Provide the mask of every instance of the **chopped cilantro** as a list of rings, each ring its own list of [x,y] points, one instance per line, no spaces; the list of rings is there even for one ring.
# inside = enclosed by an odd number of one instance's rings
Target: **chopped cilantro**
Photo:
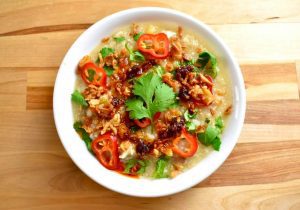
[[[113,74],[114,70],[114,68],[110,66],[104,65],[103,69],[104,69],[107,75],[107,76],[111,76]]]
[[[73,125],[73,129],[74,128],[76,132],[80,134],[82,139],[85,143],[89,151],[92,152],[91,148],[91,144],[92,140],[89,135],[85,130],[85,129],[82,128],[82,123],[78,121],[77,123],[76,121]]]
[[[76,90],[72,93],[71,98],[71,100],[76,103],[85,107],[89,106],[88,105],[83,96],[78,90]]]
[[[125,46],[129,53],[129,60],[131,61],[138,62],[145,61],[145,56],[144,58],[143,54],[138,51],[134,51],[130,48],[129,47],[127,42],[125,45]]]
[[[133,38],[136,42],[139,38],[143,33],[144,32],[139,32],[139,33],[134,35]]]
[[[156,163],[156,167],[153,175],[154,178],[164,178],[168,177],[167,172],[167,168],[169,164],[169,158],[165,156],[166,157],[160,157]]]
[[[125,41],[125,37],[114,37],[114,39],[117,43],[121,43],[121,42]]]
[[[101,49],[100,52],[102,56],[102,58],[104,58],[113,53],[114,53],[114,49],[112,48],[105,47]]]
[[[203,144],[207,146],[211,145],[216,151],[218,151],[220,150],[221,142],[220,134],[221,134],[224,127],[224,124],[222,119],[220,115],[215,121],[215,126],[209,125],[207,127],[204,133],[198,133],[198,140]]]
[[[139,171],[138,169],[137,174],[143,174],[146,170],[147,165],[148,167],[148,161],[146,160],[139,160],[135,159],[132,159],[128,160],[125,164],[125,166],[124,173],[129,174],[131,173],[131,169],[137,164],[140,166]]]
[[[214,79],[217,76],[218,70],[216,57],[212,54],[208,52],[205,51],[200,54],[196,62],[199,64],[200,64],[201,68],[204,69],[204,73],[211,75]]]

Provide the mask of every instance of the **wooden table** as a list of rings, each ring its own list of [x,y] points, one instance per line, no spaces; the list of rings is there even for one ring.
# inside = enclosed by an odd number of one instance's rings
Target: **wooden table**
[[[139,0],[126,1],[122,0],[100,1],[63,1],[47,0],[42,1],[0,0],[0,7],[0,186],[0,209],[110,209],[147,209],[172,210],[201,209],[218,209],[235,210],[243,209],[296,210],[300,209],[300,103],[299,99],[300,75],[300,0],[274,0],[258,1],[248,0],[198,1],[164,0],[143,1]],[[147,199],[124,196],[106,189],[92,181],[77,168],[65,152],[55,130],[52,112],[52,94],[55,77],[59,66],[68,48],[83,31],[96,21],[114,12],[138,6],[154,6],[167,7],[186,12],[208,24],[225,40],[237,57],[242,69],[247,89],[247,110],[245,124],[237,145],[228,159],[211,177],[187,191],[169,197]]]

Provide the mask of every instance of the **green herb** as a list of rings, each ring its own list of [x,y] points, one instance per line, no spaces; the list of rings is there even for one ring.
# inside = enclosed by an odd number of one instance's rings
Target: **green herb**
[[[126,101],[127,112],[129,110],[130,118],[135,119],[141,119],[145,117],[152,119],[153,115],[158,112],[162,112],[167,110],[169,108],[176,102],[175,98],[175,94],[172,88],[162,82],[159,76],[151,72],[137,79],[134,83],[133,92],[136,97]]]
[[[198,141],[199,139],[201,143],[207,146],[211,145],[215,139],[219,134],[219,129],[214,127],[210,125],[208,125],[204,133],[199,133],[198,136]]]
[[[197,114],[197,112],[195,112],[192,114],[190,114],[188,110],[184,113],[185,124],[188,131],[193,132],[196,130],[197,126],[201,125],[200,124],[200,122],[196,120],[193,120],[196,118]]]
[[[195,119],[197,115],[197,112],[195,112],[192,114],[190,114],[188,110],[184,113],[184,117],[186,121],[188,121],[192,119]]]
[[[98,63],[99,65],[100,60],[98,56],[95,61],[95,63]]]
[[[146,169],[146,168],[149,164],[149,161],[145,160],[138,160],[138,164],[140,165],[140,169],[137,171],[137,175],[138,173],[140,175],[145,173]]]
[[[145,57],[143,56],[144,55],[139,52],[140,51],[135,51],[131,53],[130,54],[129,59],[131,60],[129,61],[142,62],[140,61],[145,61]]]
[[[100,52],[102,56],[102,58],[104,58],[113,53],[114,53],[114,49],[106,47],[105,47],[101,49]]]
[[[91,82],[94,80],[95,72],[93,69],[88,69],[87,72],[88,72],[88,76],[87,79]]]
[[[114,37],[114,40],[118,43],[120,43],[124,41],[125,39],[125,37]]]
[[[219,136],[217,136],[212,143],[212,148],[213,146],[214,150],[219,151],[220,149],[221,144],[221,140]]]
[[[138,51],[134,51],[130,48],[129,47],[127,42],[125,45],[125,46],[129,53],[129,59],[130,61],[139,62],[145,61],[145,57]]]
[[[164,178],[168,177],[167,172],[167,170],[166,170],[169,164],[169,158],[165,156],[166,157],[160,157],[156,163],[156,167],[153,175],[154,178]]]
[[[137,164],[139,164],[140,168],[137,172],[138,175],[139,173],[139,175],[144,173],[146,169],[146,168],[148,165],[148,161],[146,160],[139,160],[135,159],[132,159],[128,160],[125,164],[125,166],[124,173],[129,174],[131,173],[131,169]]]
[[[107,76],[111,76],[113,73],[114,72],[114,68],[110,66],[104,65],[104,67],[103,67],[107,75]]]
[[[128,160],[125,164],[125,166],[124,173],[129,174],[130,174],[130,171],[132,167],[134,167],[137,161],[136,159],[132,159]]]
[[[159,76],[159,77],[163,77],[161,76],[163,75],[165,71],[163,67],[158,65],[157,65],[153,67],[152,68],[153,72]]]
[[[197,135],[199,141],[203,144],[207,146],[211,145],[216,151],[219,151],[221,143],[221,141],[220,134],[221,134],[224,127],[224,123],[221,117],[222,116],[220,116],[215,119],[215,126],[208,125],[204,133],[199,133],[198,136]]]
[[[88,105],[83,96],[78,90],[76,90],[72,93],[71,98],[71,100],[76,103],[85,107],[89,106]]]
[[[185,123],[187,130],[192,132],[196,130],[197,126],[196,124],[191,121],[186,121]]]
[[[139,38],[143,33],[144,32],[139,32],[139,33],[134,35],[133,38],[136,42]]]
[[[76,132],[80,134],[82,139],[85,143],[89,151],[92,152],[91,148],[91,144],[92,140],[89,136],[89,134],[85,131],[86,130],[82,128],[82,123],[78,121],[79,122],[75,122],[73,125],[73,129],[74,128]]]
[[[214,55],[210,53],[205,51],[200,54],[199,55],[198,60],[196,62],[201,65],[201,68],[206,70],[204,70],[205,73],[211,75],[214,79],[217,75],[218,71],[217,65],[217,61]]]
[[[216,118],[215,121],[215,126],[218,127],[221,131],[223,129],[224,125],[224,124],[223,120],[221,116],[220,116]]]

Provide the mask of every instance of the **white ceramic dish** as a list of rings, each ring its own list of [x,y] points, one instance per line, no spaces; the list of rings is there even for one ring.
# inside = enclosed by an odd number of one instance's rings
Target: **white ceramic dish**
[[[71,47],[63,60],[56,78],[53,100],[54,119],[59,136],[67,152],[76,165],[87,175],[96,182],[110,189],[127,195],[143,197],[155,197],[168,195],[176,193],[192,187],[206,178],[214,172],[225,160],[231,152],[235,145],[239,136],[244,121],[245,109],[245,89],[242,75],[238,65],[231,52],[221,39],[207,26],[201,22],[187,15],[174,10],[149,7],[144,8],[138,8],[122,11],[111,15],[97,22],[84,32],[75,42]],[[75,70],[80,59],[91,51],[99,42],[102,38],[110,35],[118,27],[140,21],[163,21],[174,22],[182,26],[192,29],[207,41],[206,45],[216,56],[220,65],[225,69],[229,71],[229,77],[232,83],[233,101],[233,113],[232,113],[222,137],[222,145],[220,151],[211,153],[194,167],[172,179],[161,179],[157,180],[141,179],[135,179],[127,177],[106,169],[99,163],[95,157],[88,152],[84,143],[73,129],[73,120],[72,107],[70,96],[73,91],[76,78]]]

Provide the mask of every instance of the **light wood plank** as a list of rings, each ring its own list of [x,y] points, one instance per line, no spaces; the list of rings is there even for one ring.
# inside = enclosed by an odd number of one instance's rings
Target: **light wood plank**
[[[104,17],[117,11],[130,8],[144,6],[156,6],[176,9],[187,13],[209,24],[263,23],[274,22],[299,22],[300,18],[299,12],[300,8],[298,0],[275,0],[257,1],[254,5],[252,0],[245,0],[241,2],[230,0],[225,0],[221,3],[217,0],[206,1],[204,0],[198,0],[186,1],[176,0],[169,2],[162,0],[148,0],[114,1],[98,1],[88,2],[84,1],[66,0],[61,1],[53,0],[40,1],[35,0],[24,3],[14,0],[12,1],[3,1],[0,16],[0,26],[1,24],[0,34],[9,32],[38,27],[58,25],[64,25],[67,27],[71,24],[91,24]],[[85,10],[81,8],[89,8],[89,10]]]
[[[26,104],[26,108],[27,110],[38,109],[52,109],[52,104],[53,104],[52,100],[53,96],[53,87],[28,87],[27,90]]]
[[[286,142],[253,143],[249,143],[237,144],[230,156],[220,168],[210,177],[204,182],[199,184],[199,186],[226,186],[250,184],[273,183],[290,180],[300,179],[300,140],[298,137],[298,141]],[[227,174],[230,176],[226,178]]]
[[[26,107],[26,81],[27,77],[25,72],[19,72],[15,70],[11,70],[11,71],[4,69],[0,71],[0,110],[3,111],[24,111]]]
[[[244,124],[243,127],[238,143],[264,142],[272,142],[287,141],[291,141],[300,140],[300,124],[288,125],[281,124],[277,125],[271,124]]]
[[[13,174],[13,176],[8,176],[8,172],[1,181],[5,190],[0,193],[2,199],[1,206],[4,209],[73,209],[88,209],[92,208],[111,209],[169,209],[175,210],[190,209],[251,209],[273,210],[294,209],[300,206],[299,200],[300,180],[294,180],[285,182],[255,185],[234,186],[220,187],[209,187],[193,188],[184,192],[171,196],[159,198],[136,198],[121,195],[105,189],[90,182],[83,182],[82,178],[86,177],[81,175],[75,177],[71,170],[62,165],[53,162],[52,166],[46,172],[44,167],[37,162],[41,161],[34,154],[30,159],[38,164],[35,171],[31,174],[28,169],[23,173]],[[34,185],[27,179],[30,175],[36,173],[38,169],[43,176],[39,176],[35,183],[40,183]],[[48,183],[47,181],[59,166],[64,167],[58,177],[53,177]],[[48,156],[44,156],[41,160],[45,160]],[[56,160],[62,160],[57,155]],[[8,184],[14,184],[14,188]],[[65,184],[64,188],[60,187]],[[89,187],[92,183],[92,188]]]
[[[211,26],[225,41],[232,50],[237,57],[240,63],[249,63],[270,62],[268,63],[277,62],[293,62],[299,58],[300,54],[300,23],[287,23],[283,24],[280,23],[276,24],[235,24],[231,25],[227,24],[225,25]]]
[[[247,102],[247,108],[245,120],[245,123],[254,124],[285,124],[283,125],[292,124],[299,124],[300,120],[300,101],[298,100],[279,100],[275,101],[253,101]]]
[[[293,62],[299,58],[300,52],[300,23],[274,24],[245,24],[223,25],[212,26],[225,41],[233,51],[241,64],[256,62],[256,63],[265,62]],[[83,31],[80,29],[75,31],[68,31],[37,34],[22,36],[18,36],[0,37],[0,54],[2,58],[0,61],[0,67],[52,67],[59,66],[62,59],[68,49],[75,40]],[[268,37],[268,39],[261,39],[261,37]],[[285,34],[280,32],[285,30]]]
[[[8,112],[4,110],[1,110],[0,113],[1,118],[0,123],[0,136],[4,137],[5,140],[0,141],[0,153],[11,151],[15,152],[38,151],[57,151],[61,152],[64,151],[57,134],[54,123],[53,114],[52,110],[47,110],[37,111],[35,110],[23,112]]]
[[[42,70],[38,71],[31,71],[27,72],[27,86],[32,87],[53,87],[54,85],[57,73],[57,71],[49,70]]]
[[[300,60],[298,60],[297,62],[296,60],[296,64],[297,78],[298,90],[299,96],[300,98]]]

